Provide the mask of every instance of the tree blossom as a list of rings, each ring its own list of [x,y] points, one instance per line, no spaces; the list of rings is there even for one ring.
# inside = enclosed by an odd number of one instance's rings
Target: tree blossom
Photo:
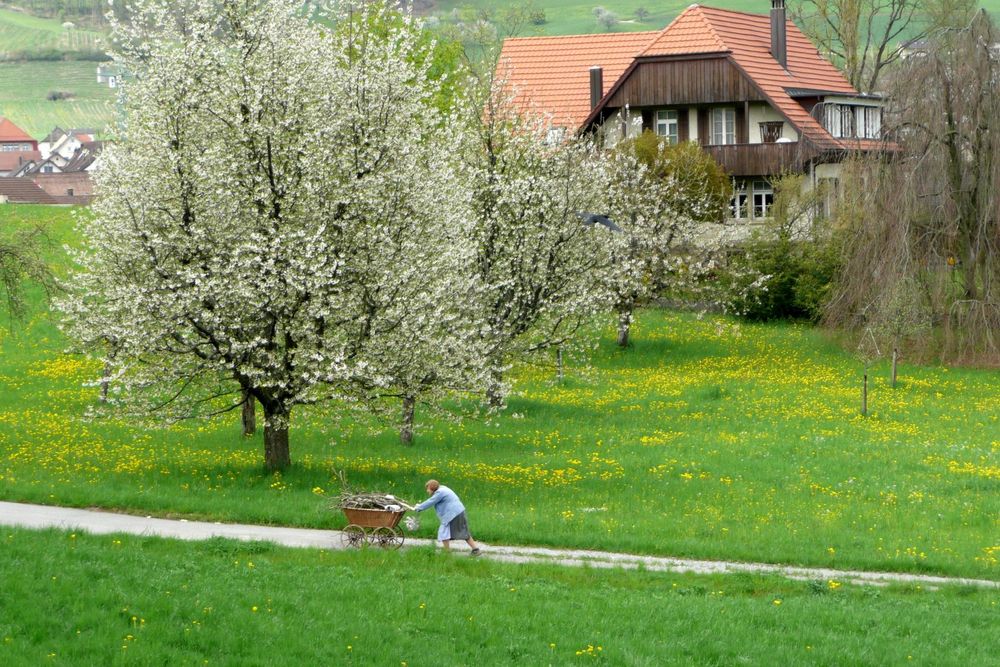
[[[159,410],[167,416],[207,415],[239,406],[243,391],[261,403],[265,418],[265,463],[271,470],[289,466],[288,430],[293,406],[343,397],[365,402],[410,380],[398,360],[436,348],[432,339],[462,316],[456,303],[469,299],[458,269],[466,267],[467,202],[455,163],[453,126],[436,111],[417,24],[408,16],[397,17],[387,2],[341,3],[312,17],[298,0],[137,0],[131,23],[114,25],[115,60],[127,74],[120,91],[124,113],[121,137],[104,154],[93,218],[82,223],[87,246],[76,257],[80,268],[71,280],[72,295],[62,303],[69,331],[108,361],[108,377],[118,385],[115,402]],[[112,355],[103,341],[115,341]]]

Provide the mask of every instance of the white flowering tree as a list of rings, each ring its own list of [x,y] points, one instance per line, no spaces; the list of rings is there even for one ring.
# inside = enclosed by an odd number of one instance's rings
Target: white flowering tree
[[[613,246],[614,255],[609,277],[614,296],[614,308],[618,318],[618,346],[628,346],[635,309],[659,294],[671,282],[681,278],[696,279],[701,271],[681,269],[700,266],[717,248],[698,235],[700,223],[718,221],[728,200],[729,184],[724,174],[708,155],[692,144],[672,146],[649,131],[637,138],[621,142],[613,148],[609,156],[605,208],[607,215],[622,229]]]
[[[455,140],[434,108],[418,27],[408,17],[391,16],[387,2],[344,3],[316,22],[299,0],[137,0],[130,25],[115,25],[116,60],[129,75],[123,85],[124,133],[104,154],[93,218],[82,223],[87,247],[80,253],[71,296],[62,303],[69,331],[103,357],[101,341],[115,340],[115,354],[106,359],[115,403],[156,410],[168,417],[214,414],[239,407],[245,394],[260,402],[265,417],[264,458],[269,470],[290,465],[289,426],[294,407],[342,396],[368,401],[410,381],[392,362],[395,354],[423,354],[455,314],[454,299],[466,299],[467,288],[442,289],[466,262],[459,247],[468,236],[462,185],[452,167]]]
[[[494,80],[482,87],[484,98],[473,99],[471,139],[467,151],[469,180],[472,185],[474,238],[477,254],[474,267],[482,288],[481,306],[482,334],[490,367],[488,398],[494,408],[503,404],[503,376],[511,362],[525,355],[561,345],[575,335],[583,324],[610,305],[610,293],[602,276],[610,261],[608,237],[612,232],[601,225],[584,224],[582,214],[598,210],[607,173],[603,158],[587,140],[553,138],[545,119],[521,113],[511,103],[510,90],[503,81]]]

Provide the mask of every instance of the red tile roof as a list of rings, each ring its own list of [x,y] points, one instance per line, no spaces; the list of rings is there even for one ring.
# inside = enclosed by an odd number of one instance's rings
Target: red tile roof
[[[515,95],[515,104],[525,109],[533,109],[542,113],[552,114],[554,124],[577,128],[591,111],[589,73],[591,66],[603,67],[604,94],[618,80],[641,50],[659,32],[637,32],[551,37],[514,38],[505,40],[498,64],[498,75],[512,84]]]
[[[34,139],[6,118],[0,117],[0,142],[16,142],[21,141],[34,142]]]
[[[724,53],[757,85],[774,106],[806,137],[822,148],[840,148],[839,144],[785,89],[807,89],[847,95],[859,95],[835,67],[821,56],[816,48],[791,21],[786,21],[787,71],[771,56],[770,16],[691,5],[663,30],[650,33],[621,33],[549,38],[526,38],[507,40],[501,53],[500,74],[506,74],[517,92],[517,103],[552,114],[554,124],[580,128],[590,115],[589,68],[596,65],[604,67],[604,95],[638,58],[715,53]]]
[[[642,56],[653,56],[724,52],[730,50],[701,11],[694,11],[702,8],[693,4],[665,28],[637,55]]]
[[[60,203],[57,199],[46,192],[31,180],[26,178],[0,177],[0,199],[5,199],[12,203],[27,203],[50,204]]]
[[[789,88],[813,89],[850,95],[859,94],[836,68],[821,56],[816,48],[791,21],[786,21],[787,59],[787,71],[771,55],[770,17],[766,16],[698,6],[692,6],[682,14],[697,13],[703,16],[730,51],[732,60],[758,85],[776,109],[780,112],[808,138],[823,146],[835,147],[836,142],[814,118],[785,91]]]

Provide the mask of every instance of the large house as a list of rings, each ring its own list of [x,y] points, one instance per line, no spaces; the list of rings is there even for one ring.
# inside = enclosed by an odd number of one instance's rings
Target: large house
[[[0,117],[0,152],[38,151],[38,142],[31,137],[7,118]]]
[[[38,142],[8,119],[0,117],[0,177],[12,175],[27,164],[32,164],[39,159],[41,155],[38,149]]]
[[[770,16],[691,5],[663,30],[648,32],[506,39],[497,69],[514,91],[516,105],[549,116],[554,132],[595,132],[607,144],[648,129],[673,142],[696,141],[721,164],[735,182],[731,214],[736,219],[766,218],[773,200],[772,179],[785,171],[806,174],[805,188],[813,188],[825,181],[835,186],[840,164],[850,152],[882,150],[881,98],[859,93],[786,16],[784,0],[773,0]]]

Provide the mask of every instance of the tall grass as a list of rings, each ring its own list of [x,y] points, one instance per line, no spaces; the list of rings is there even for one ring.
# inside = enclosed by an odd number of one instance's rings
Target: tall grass
[[[326,505],[340,491],[335,470],[345,470],[352,485],[419,500],[425,479],[434,476],[458,491],[468,505],[473,533],[484,541],[599,548],[683,556],[951,574],[996,578],[1000,561],[1000,416],[997,372],[906,366],[898,389],[888,389],[886,367],[877,368],[868,419],[858,416],[860,366],[816,331],[802,326],[747,326],[728,320],[649,310],[639,317],[631,350],[617,350],[610,321],[590,367],[572,366],[560,384],[553,368],[540,365],[519,367],[509,410],[492,420],[457,423],[424,419],[414,448],[401,447],[392,426],[367,420],[334,406],[293,414],[292,455],[296,465],[285,474],[268,475],[261,466],[262,438],[241,439],[236,416],[155,429],[123,420],[87,420],[84,415],[97,399],[95,362],[70,354],[52,316],[40,310],[28,325],[0,342],[0,490],[3,499],[115,508],[161,515],[327,527],[344,524]],[[72,239],[67,213],[58,209],[31,209],[50,216],[54,237]],[[436,530],[432,519],[420,531],[429,538]]]
[[[326,552],[230,542],[184,543],[148,538],[2,530],[0,536],[0,659],[7,665],[63,664],[68,665],[407,665],[569,665],[573,664],[654,665],[989,665],[999,653],[997,592],[970,589],[858,588],[833,580],[799,582],[745,575],[700,576],[509,565],[422,550],[407,552]]]

